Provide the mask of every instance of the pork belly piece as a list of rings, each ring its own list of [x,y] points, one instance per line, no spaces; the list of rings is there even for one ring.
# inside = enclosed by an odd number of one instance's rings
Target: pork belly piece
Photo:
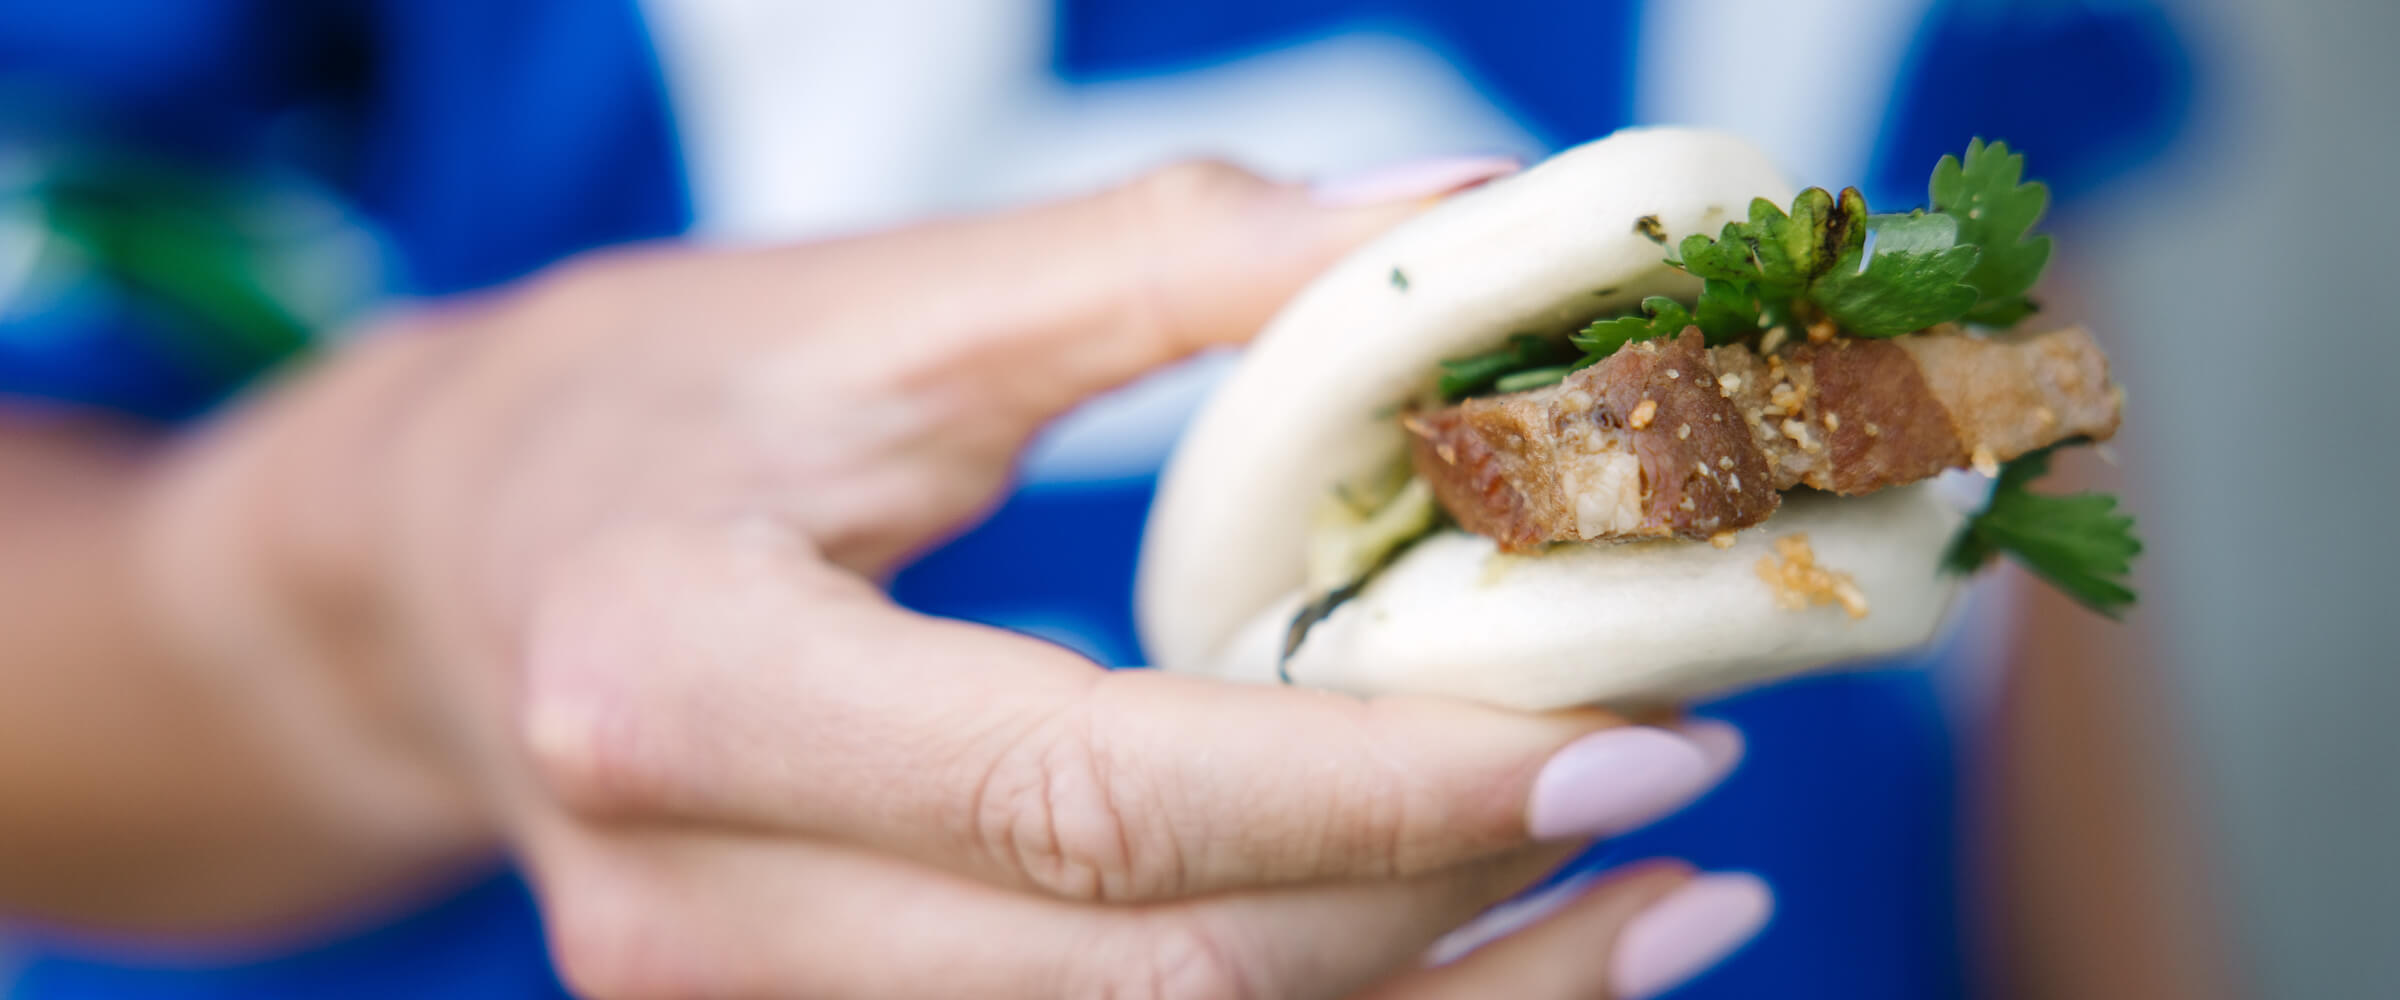
[[[1700,540],[1759,523],[1776,510],[1782,491],[1802,486],[1852,495],[1925,479],[1951,468],[1995,469],[1998,463],[2069,438],[2107,439],[2118,426],[2122,396],[2096,343],[2080,328],[1983,336],[1947,329],[1885,340],[1842,337],[1794,344],[1765,355],[1745,344],[1708,348],[1696,326],[1673,339],[1637,342],[1551,386],[1405,414],[1414,467],[1461,526],[1516,552],[1551,542],[1673,537]]]

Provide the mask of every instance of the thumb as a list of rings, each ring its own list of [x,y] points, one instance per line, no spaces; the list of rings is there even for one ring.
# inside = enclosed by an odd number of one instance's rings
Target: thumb
[[[842,244],[838,278],[849,301],[872,301],[879,312],[868,328],[905,331],[908,351],[921,352],[915,371],[945,373],[983,419],[1029,428],[1089,397],[1205,347],[1245,341],[1299,289],[1339,257],[1445,196],[1512,172],[1517,162],[1498,156],[1426,161],[1311,185],[1275,182],[1222,162],[1196,161],[1172,165],[1101,193],[1022,210],[913,228]]]

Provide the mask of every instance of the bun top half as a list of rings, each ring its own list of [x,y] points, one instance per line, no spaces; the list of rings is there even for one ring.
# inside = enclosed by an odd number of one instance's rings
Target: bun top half
[[[1667,252],[1652,236],[1662,230],[1669,244],[1743,217],[1752,198],[1788,202],[1793,190],[1759,149],[1726,133],[1678,128],[1625,130],[1558,155],[1525,172],[1447,200],[1355,252],[1307,287],[1270,323],[1192,421],[1164,473],[1148,525],[1137,583],[1137,616],[1151,660],[1167,669],[1193,669],[1210,661],[1244,624],[1283,600],[1303,583],[1306,537],[1314,506],[1340,483],[1364,481],[1396,461],[1406,446],[1392,407],[1430,391],[1442,361],[1495,348],[1514,333],[1564,334],[1602,315],[1626,311],[1648,295],[1696,295],[1697,281],[1663,264]]]

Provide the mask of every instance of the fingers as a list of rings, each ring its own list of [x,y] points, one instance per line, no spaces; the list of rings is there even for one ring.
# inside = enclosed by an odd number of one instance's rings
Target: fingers
[[[543,610],[527,669],[526,741],[552,789],[585,811],[727,824],[849,841],[994,881],[1085,901],[1158,899],[1282,882],[1419,875],[1541,841],[1620,833],[1681,806],[1724,775],[1739,751],[1738,736],[1721,726],[1625,727],[1601,712],[1528,715],[1437,699],[1360,699],[1299,689],[1240,686],[1145,671],[1107,673],[1058,648],[1019,636],[904,613],[856,583],[776,544],[674,534],[638,539],[577,573]]]
[[[1206,346],[1247,340],[1301,286],[1344,253],[1446,194],[1516,169],[1511,159],[1481,157],[1447,161],[1317,192],[1303,186],[1272,182],[1225,163],[1198,161],[1169,166],[1108,192],[1019,211],[928,225],[871,237],[769,254],[756,272],[813,317],[839,310],[829,327],[850,333],[843,346],[867,346],[931,380],[950,382],[960,411],[1037,423],[1083,399]]]
[[[957,997],[1026,998],[1089,996],[1317,998],[1342,996],[1416,962],[1429,941],[1537,878],[1572,852],[1571,845],[1526,851],[1448,872],[1397,882],[1286,889],[1151,906],[1094,905],[1028,896],[908,865],[876,853],[760,838],[664,833],[593,836],[553,824],[536,837],[536,871],[556,962],[578,994],[602,997],[685,996]]]
[[[1451,963],[1402,977],[1370,995],[1369,1000],[1447,1000],[1503,996],[1528,1000],[1591,998],[1595,1000],[1646,1000],[1680,984],[1717,963],[1763,929],[1772,908],[1771,893],[1753,876],[1737,873],[1694,876],[1686,865],[1665,861],[1622,871],[1587,885],[1572,884],[1514,906],[1549,910],[1534,914],[1531,927],[1498,939]]]

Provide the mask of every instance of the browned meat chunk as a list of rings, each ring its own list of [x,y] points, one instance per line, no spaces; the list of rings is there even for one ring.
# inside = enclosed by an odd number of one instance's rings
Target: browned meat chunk
[[[1777,508],[1781,491],[1803,485],[1852,495],[1924,479],[1951,467],[1984,468],[2070,437],[2107,439],[2117,428],[2122,392],[2108,377],[2106,358],[2083,329],[1984,337],[1944,330],[1888,340],[1838,338],[1822,343],[1798,343],[1764,356],[1747,344],[1708,348],[1695,327],[1673,340],[1636,343],[1553,386],[1405,415],[1416,469],[1462,526],[1518,551],[1548,542],[1673,536],[1697,540],[1760,523]]]

